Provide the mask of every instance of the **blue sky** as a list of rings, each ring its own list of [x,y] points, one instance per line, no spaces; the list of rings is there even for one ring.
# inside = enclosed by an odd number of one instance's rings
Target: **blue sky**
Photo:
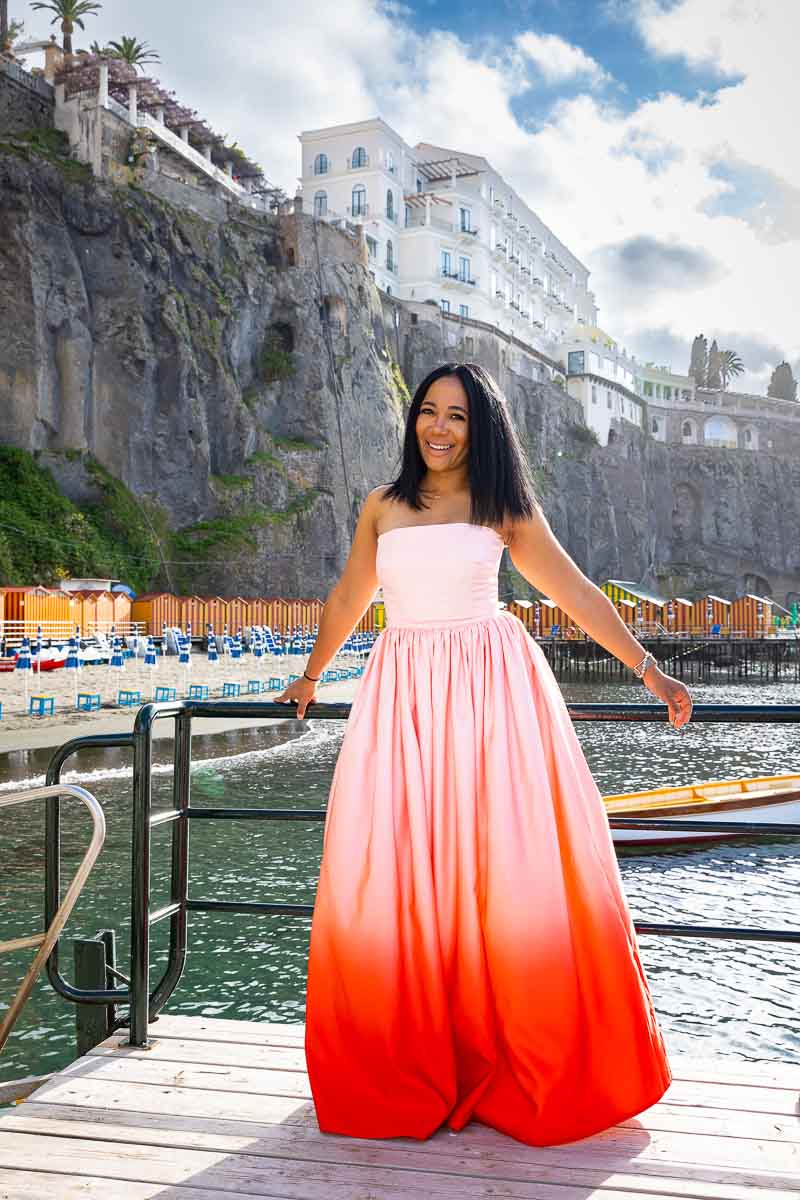
[[[800,0],[502,0],[480,4],[468,0],[228,0],[221,23],[219,0],[192,0],[190,22],[184,0],[104,0],[101,15],[88,18],[76,45],[133,35],[154,45],[163,60],[153,73],[220,131],[235,138],[289,194],[297,188],[300,131],[382,115],[411,145],[424,141],[485,155],[589,269],[603,327],[622,345],[643,358],[686,370],[692,338],[700,332],[741,353],[748,368],[739,388],[765,391],[773,366],[786,357],[800,377],[800,157],[796,153],[796,48],[800,43]],[[29,34],[50,34],[45,16],[11,0],[11,15],[25,15]]]
[[[678,54],[666,58],[651,52],[631,18],[626,0],[498,0],[494,3],[459,3],[454,0],[406,0],[405,6],[414,27],[422,34],[446,27],[468,43],[509,43],[522,29],[535,28],[538,33],[555,35],[582,49],[585,54],[595,59],[611,76],[604,94],[624,111],[633,111],[641,102],[668,91],[689,99],[708,94],[722,85],[734,82],[707,63],[691,67]],[[552,103],[581,92],[580,81],[569,84],[551,85],[541,82],[514,106],[519,119],[537,126]],[[675,7],[674,3],[664,3],[663,8]]]

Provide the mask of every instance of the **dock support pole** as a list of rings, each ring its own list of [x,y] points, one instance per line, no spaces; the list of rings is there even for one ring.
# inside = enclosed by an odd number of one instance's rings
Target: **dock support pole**
[[[103,990],[113,985],[113,980],[109,979],[108,967],[115,968],[115,936],[113,930],[104,930],[93,939],[74,939],[73,944],[76,987]],[[106,1039],[114,1029],[114,1005],[104,1006],[95,1004],[77,1003],[75,1007],[77,1056],[82,1056]]]

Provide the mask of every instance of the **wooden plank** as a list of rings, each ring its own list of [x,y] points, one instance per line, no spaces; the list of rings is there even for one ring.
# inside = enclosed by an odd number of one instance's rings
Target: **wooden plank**
[[[790,1063],[772,1060],[749,1061],[722,1056],[716,1059],[680,1055],[669,1059],[675,1079],[690,1081],[723,1081],[742,1086],[755,1087],[759,1086],[788,1088],[800,1093],[800,1063]]]
[[[6,1105],[25,1098],[31,1094],[54,1076],[45,1074],[44,1076],[29,1076],[14,1081],[0,1082],[0,1105]]]
[[[261,1136],[265,1126],[303,1126],[317,1134],[316,1117],[312,1103],[284,1097],[261,1097],[240,1093],[232,1105],[231,1094],[103,1081],[86,1078],[60,1078],[39,1095],[53,1108],[63,1105],[84,1110],[87,1120],[101,1120],[103,1111],[113,1112],[116,1119],[121,1112],[139,1114],[163,1128],[175,1128],[175,1122],[197,1119],[204,1128],[245,1135]],[[638,1121],[617,1127],[586,1140],[563,1147],[547,1148],[548,1162],[613,1162],[619,1170],[625,1160],[679,1162],[694,1167],[700,1163],[721,1167],[791,1173],[796,1179],[800,1174],[800,1151],[796,1143],[709,1134],[686,1121],[681,1132],[646,1128]],[[490,1128],[474,1123],[470,1125],[468,1143],[476,1153],[521,1145]],[[462,1137],[443,1130],[436,1138]],[[435,1145],[434,1138],[424,1145]]]
[[[122,1059],[127,1057],[178,1063],[261,1068],[275,1070],[306,1071],[305,1055],[302,1048],[212,1041],[208,1040],[188,1040],[176,1038],[156,1039],[146,1048],[138,1048],[127,1045],[127,1034],[116,1034],[91,1051],[90,1055]]]
[[[110,1200],[108,1178],[83,1175],[72,1179],[38,1170],[12,1170],[0,1169],[0,1200],[41,1200],[46,1197],[50,1200]],[[112,1200],[178,1200],[174,1197],[168,1197],[161,1184],[147,1184],[120,1180],[115,1182]],[[181,1200],[229,1200],[230,1192],[201,1188],[183,1187],[180,1194]]]
[[[490,1179],[505,1177],[596,1187],[605,1182],[607,1186],[659,1187],[652,1177],[669,1178],[671,1196],[695,1196],[700,1183],[706,1196],[737,1200],[750,1200],[752,1188],[770,1188],[770,1195],[798,1196],[800,1176],[767,1170],[730,1169],[696,1165],[687,1169],[684,1163],[651,1163],[622,1153],[618,1164],[585,1158],[576,1162],[574,1153],[561,1157],[559,1148],[535,1148],[508,1139],[494,1150],[475,1150],[470,1127],[458,1134],[439,1134],[425,1144],[403,1139],[370,1141],[327,1135],[301,1127],[263,1126],[251,1134],[220,1133],[216,1125],[172,1117],[168,1127],[148,1120],[145,1114],[101,1113],[101,1120],[87,1120],[83,1109],[71,1109],[67,1120],[59,1106],[31,1104],[0,1123],[0,1133],[7,1129],[23,1133],[91,1139],[223,1152],[227,1155],[246,1153],[252,1156],[284,1157],[333,1162],[358,1162],[408,1169],[435,1169],[456,1175],[466,1173]]]
[[[305,1026],[297,1023],[278,1023],[243,1021],[217,1018],[174,1016],[163,1014],[149,1026],[149,1035],[154,1038],[176,1037],[192,1040],[237,1041],[249,1044],[263,1044],[304,1046]]]
[[[41,1099],[53,1100],[52,1087],[60,1087],[79,1076],[96,1083],[138,1084],[160,1089],[167,1087],[188,1091],[274,1098],[288,1097],[311,1101],[311,1091],[307,1076],[301,1072],[211,1065],[191,1065],[148,1058],[146,1051],[144,1056],[134,1053],[121,1058],[104,1055],[88,1055],[69,1066],[40,1095]],[[783,1116],[717,1108],[691,1108],[662,1101],[634,1119],[637,1126],[679,1132],[692,1132],[800,1143],[800,1121],[795,1115]]]
[[[263,1069],[305,1071],[305,1057],[302,1050],[294,1048],[207,1041],[190,1041],[174,1038],[156,1040],[146,1048],[129,1047],[126,1043],[126,1034],[117,1034],[89,1053],[100,1057],[120,1059],[126,1058],[196,1065],[201,1064]],[[663,1099],[672,1104],[794,1116],[798,1113],[798,1094],[792,1090],[762,1087],[756,1090],[723,1081],[699,1082],[675,1080]],[[134,1073],[130,1078],[139,1079]]]
[[[0,1168],[24,1170],[30,1162],[44,1159],[57,1181],[58,1175],[126,1180],[177,1187],[201,1187],[235,1194],[310,1200],[353,1200],[358,1196],[379,1197],[383,1200],[432,1200],[436,1197],[464,1200],[486,1200],[488,1178],[445,1171],[399,1170],[362,1162],[338,1163],[259,1157],[250,1154],[228,1155],[197,1151],[121,1145],[93,1141],[9,1133],[4,1136],[0,1130]],[[526,1180],[506,1174],[493,1176],[492,1193],[514,1200],[583,1200],[594,1195],[605,1200],[630,1200],[631,1178],[622,1179],[622,1188],[601,1177],[595,1185],[544,1182],[536,1178]],[[639,1200],[660,1200],[675,1193],[670,1180],[645,1179],[635,1190]],[[776,1200],[775,1189],[749,1188],[748,1200]],[[704,1184],[681,1194],[696,1197],[709,1196]],[[780,1200],[797,1200],[785,1189]]]
[[[123,1056],[87,1055],[66,1067],[51,1084],[81,1076],[102,1080],[147,1084],[154,1087],[169,1086],[207,1091],[249,1093],[261,1096],[287,1096],[310,1100],[311,1092],[308,1078],[305,1072],[228,1066],[213,1064],[184,1064],[180,1062],[151,1059],[145,1056]]]

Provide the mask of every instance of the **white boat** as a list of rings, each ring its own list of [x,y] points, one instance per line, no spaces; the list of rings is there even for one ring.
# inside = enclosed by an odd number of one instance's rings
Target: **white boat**
[[[772,823],[776,824],[800,822],[800,774],[734,780],[701,782],[679,787],[667,787],[648,791],[605,796],[604,803],[609,817],[643,818],[683,818],[688,820]],[[613,843],[620,845],[647,845],[698,842],[761,835],[686,830],[612,829]]]

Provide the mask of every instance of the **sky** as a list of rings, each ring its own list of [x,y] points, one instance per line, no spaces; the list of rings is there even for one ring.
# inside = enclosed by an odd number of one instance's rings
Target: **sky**
[[[409,144],[426,141],[485,156],[590,271],[603,329],[640,358],[687,371],[692,338],[699,332],[741,355],[748,372],[733,384],[736,389],[765,392],[773,366],[787,358],[800,378],[800,156],[795,151],[797,112],[795,58],[800,39],[800,0],[466,0],[291,0],[190,0],[105,0],[100,16],[88,18],[74,45],[133,35],[155,47],[163,61],[150,71],[220,132],[236,140],[289,195],[297,190],[300,130],[382,116]],[[47,17],[19,0],[10,0],[11,15],[25,18],[27,35],[48,35]]]

